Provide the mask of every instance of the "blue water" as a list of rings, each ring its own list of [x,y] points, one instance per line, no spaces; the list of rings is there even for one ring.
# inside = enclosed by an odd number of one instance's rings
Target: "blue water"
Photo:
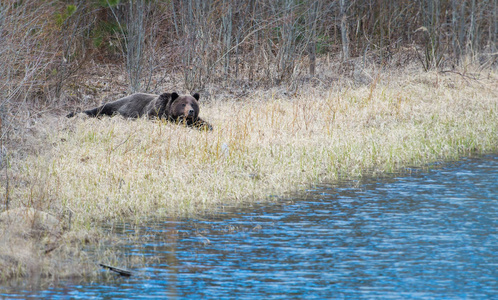
[[[68,282],[41,289],[24,290],[20,288],[0,291],[0,297],[13,298],[104,299],[154,298],[301,299],[350,298],[359,299],[498,299],[498,155],[470,158],[457,162],[433,166],[429,171],[415,170],[410,174],[377,178],[366,178],[359,181],[317,186],[303,193],[269,204],[260,204],[250,207],[229,209],[225,212],[194,220],[166,220],[151,222],[139,229],[128,225],[117,227],[116,232],[124,237],[138,229],[142,236],[140,243],[124,245],[121,249],[128,256],[143,256],[148,262],[147,267],[131,268],[135,273],[133,277],[103,276],[109,272],[103,270],[102,280],[77,284]]]

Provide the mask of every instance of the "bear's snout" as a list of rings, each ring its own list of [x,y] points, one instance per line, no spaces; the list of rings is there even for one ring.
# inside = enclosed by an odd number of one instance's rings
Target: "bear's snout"
[[[195,112],[194,109],[190,109],[189,111],[188,109],[188,115],[189,117],[193,117]]]

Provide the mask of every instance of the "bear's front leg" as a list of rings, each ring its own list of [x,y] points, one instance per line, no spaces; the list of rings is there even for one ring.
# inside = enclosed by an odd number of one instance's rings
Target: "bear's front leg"
[[[198,128],[196,129],[212,131],[213,129],[212,125],[205,121],[200,118],[196,118],[198,119],[192,124],[192,126]]]

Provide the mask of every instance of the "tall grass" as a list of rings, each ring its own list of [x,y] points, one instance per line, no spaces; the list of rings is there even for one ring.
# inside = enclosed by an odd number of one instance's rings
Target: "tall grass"
[[[28,184],[11,189],[12,206],[36,204],[37,208],[50,211],[73,211],[73,228],[82,230],[95,222],[152,216],[190,215],[246,201],[262,201],[271,196],[302,189],[314,183],[335,180],[341,177],[356,177],[374,173],[396,172],[408,166],[419,166],[439,160],[456,159],[460,156],[497,150],[498,122],[497,114],[498,94],[496,73],[487,78],[474,82],[459,76],[433,73],[417,73],[410,76],[386,76],[368,86],[357,88],[344,87],[322,91],[309,89],[292,98],[285,99],[261,93],[251,95],[251,101],[220,99],[202,106],[201,115],[212,123],[215,129],[211,132],[198,131],[162,121],[128,120],[119,117],[98,119],[86,118],[59,120],[58,129],[49,134],[46,143],[53,146],[50,150],[21,162],[17,177]],[[6,189],[0,186],[0,194]]]

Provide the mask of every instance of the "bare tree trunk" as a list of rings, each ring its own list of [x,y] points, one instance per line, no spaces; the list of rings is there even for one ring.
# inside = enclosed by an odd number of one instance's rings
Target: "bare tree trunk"
[[[497,51],[498,41],[498,0],[495,0],[494,2],[493,17],[493,23],[494,27],[492,37],[492,51]]]
[[[114,17],[120,28],[122,36],[124,40],[124,53],[126,60],[126,69],[128,76],[130,92],[137,92],[141,90],[140,84],[141,82],[143,63],[142,65],[145,36],[145,17],[146,11],[145,0],[129,0],[125,7],[125,19],[126,33],[123,27],[120,18],[112,5],[108,5]]]
[[[280,38],[282,45],[279,49],[277,56],[279,74],[278,75],[278,80],[279,82],[290,76],[294,67],[295,37],[296,39],[294,22],[295,20],[295,9],[294,5],[293,0],[285,0],[284,7],[282,8],[284,11],[284,15],[282,27],[282,32]]]
[[[459,19],[457,3],[460,0],[452,0],[452,28],[453,32],[452,39],[452,49],[456,59],[458,60],[460,57],[460,45],[459,36],[458,31],[459,33],[458,26],[458,19]]]
[[[171,1],[171,9],[173,16],[173,21],[176,35],[179,36],[179,31],[180,33],[178,26],[177,15],[175,5],[175,1]]]
[[[460,4],[460,13],[459,15],[460,23],[458,27],[458,36],[459,46],[458,44],[459,50],[459,55],[461,56],[465,50],[465,26],[466,28],[465,16],[466,0],[462,0]]]
[[[471,0],[471,6],[470,23],[470,27],[468,33],[467,42],[466,47],[467,45],[467,54],[472,54],[473,56],[473,52],[477,49],[474,48],[476,47],[475,42],[477,34],[476,13],[476,2],[475,0]]]
[[[226,82],[229,78],[230,68],[230,54],[232,46],[232,5],[230,0],[224,0],[222,10],[223,8],[222,24],[224,44],[225,44],[224,56],[224,66],[225,78]]]
[[[182,14],[184,20],[182,23],[186,41],[185,48],[184,46],[185,52],[182,57],[183,61],[184,77],[185,85],[187,89],[192,90],[196,87],[195,80],[197,69],[195,65],[196,51],[196,37],[198,30],[197,21],[196,23],[194,12],[195,9],[194,6],[198,2],[195,0],[189,0],[183,5],[186,5],[186,14],[184,11]]]
[[[308,50],[309,59],[310,61],[309,72],[311,76],[315,76],[316,62],[316,37],[317,17],[320,5],[319,1],[314,0],[308,11],[308,25],[307,27],[309,39]]]
[[[345,61],[350,58],[349,57],[349,41],[347,19],[347,9],[348,1],[346,0],[340,0],[340,19],[341,34],[343,53],[342,57],[343,61]]]
[[[145,35],[145,21],[146,7],[145,0],[129,0],[128,6],[127,23],[126,21],[127,32],[125,45],[127,45],[126,59],[127,71],[128,73],[131,92],[137,92],[141,90],[141,81],[143,65],[143,58]]]

